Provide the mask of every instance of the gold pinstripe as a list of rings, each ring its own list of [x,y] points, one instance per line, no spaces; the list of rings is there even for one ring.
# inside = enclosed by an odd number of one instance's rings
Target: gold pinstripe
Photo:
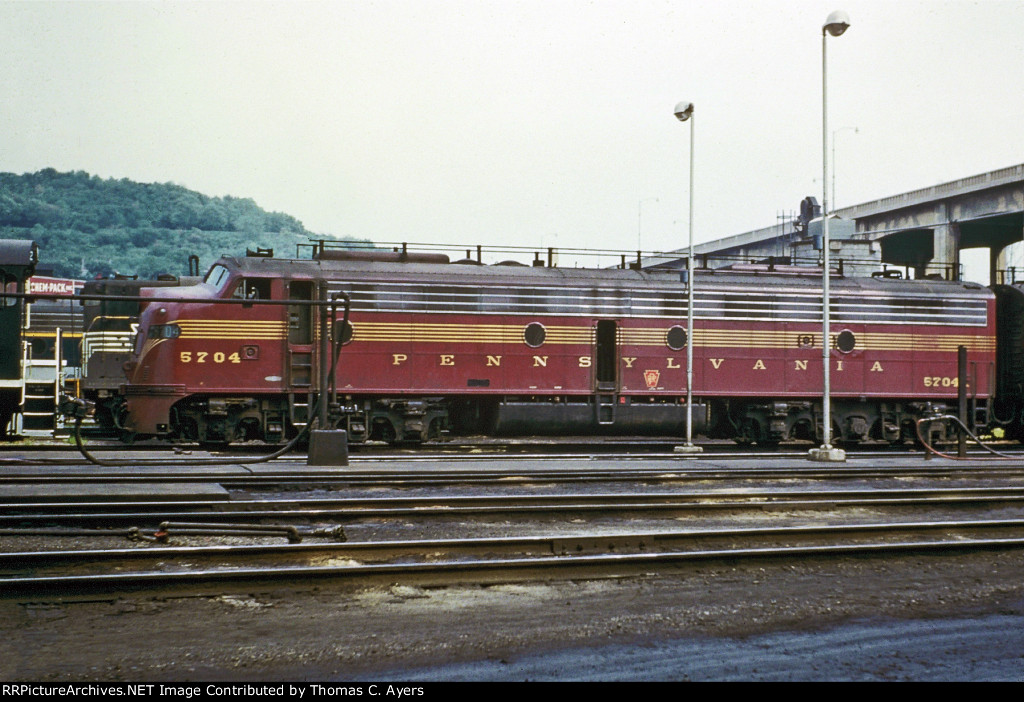
[[[285,335],[287,327],[285,321],[243,321],[221,320],[179,320],[175,322],[181,329],[180,339],[226,339],[281,340]]]
[[[524,325],[472,324],[439,324],[356,322],[353,325],[353,340],[366,341],[404,341],[446,343],[509,343],[523,340]],[[545,344],[591,344],[594,337],[593,329],[589,327],[556,326],[545,325],[546,333]]]
[[[520,325],[466,324],[375,323],[354,323],[353,341],[437,343],[505,343],[521,341],[524,327]],[[874,333],[856,333],[857,351],[885,350],[908,351],[915,350],[954,351],[962,344],[972,351],[995,351],[996,343],[995,336]],[[709,347],[727,346],[737,348],[799,348],[801,338],[811,337],[812,345],[820,348],[820,334],[794,331],[698,329],[694,333],[694,346]],[[619,345],[666,347],[667,328],[618,328]],[[590,327],[546,326],[547,334],[545,344],[590,344],[594,342],[594,330]]]
[[[353,341],[370,342],[460,343],[515,343],[523,340],[524,325],[456,323],[353,322]],[[991,352],[996,350],[996,337],[965,334],[932,334],[858,332],[856,336],[856,351],[955,351],[961,344],[971,351]],[[820,347],[820,333],[786,330],[698,329],[694,331],[694,347],[771,348],[799,348],[801,340],[811,339],[811,347]],[[180,320],[176,322],[181,328],[181,339],[221,339],[282,340],[288,331],[285,321]],[[556,325],[545,325],[546,333],[545,345],[574,345],[595,343],[595,332],[592,327]],[[667,328],[618,328],[619,345],[666,347]]]

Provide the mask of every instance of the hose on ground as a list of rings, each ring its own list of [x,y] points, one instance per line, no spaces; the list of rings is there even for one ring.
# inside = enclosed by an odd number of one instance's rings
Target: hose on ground
[[[955,416],[946,414],[923,418],[918,420],[915,426],[918,439],[925,448],[926,452],[952,460],[1020,460],[1020,456],[1012,456],[998,452],[986,444]],[[952,421],[959,425],[966,435],[987,451],[994,454],[997,458],[975,458],[969,459],[943,453],[927,442],[922,434],[921,427],[924,422],[930,423],[941,420]]]

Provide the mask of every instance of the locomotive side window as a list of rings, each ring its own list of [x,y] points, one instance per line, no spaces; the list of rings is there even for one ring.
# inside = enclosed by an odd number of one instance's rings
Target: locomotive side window
[[[836,336],[836,346],[839,351],[843,353],[849,353],[854,350],[856,343],[855,335],[850,330],[843,330]]]
[[[546,339],[546,330],[544,326],[536,321],[527,325],[524,331],[524,342],[532,348],[536,348],[542,346]]]
[[[675,351],[679,351],[685,348],[687,343],[687,333],[686,329],[677,325],[669,329],[666,336],[666,343],[669,348]]]
[[[352,341],[354,332],[352,324],[348,321],[336,320],[334,325],[333,334],[333,339],[340,342],[343,345],[347,345]]]

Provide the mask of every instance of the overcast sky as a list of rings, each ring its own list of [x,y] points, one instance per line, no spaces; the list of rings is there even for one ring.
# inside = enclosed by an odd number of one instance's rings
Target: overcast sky
[[[50,167],[147,182],[174,182],[212,196],[252,197],[261,207],[294,215],[314,232],[395,241],[608,248],[662,250],[686,245],[689,127],[673,118],[673,106],[683,98],[696,103],[695,231],[697,243],[775,224],[778,213],[794,211],[806,194],[821,198],[821,25],[832,9],[848,11],[852,28],[828,43],[830,130],[836,130],[836,204],[848,205],[1024,162],[1024,1],[764,0],[339,0],[330,2],[0,2],[0,171],[23,173]]]

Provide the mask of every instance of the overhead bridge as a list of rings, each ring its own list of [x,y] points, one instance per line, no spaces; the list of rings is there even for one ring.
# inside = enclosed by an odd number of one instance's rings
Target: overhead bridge
[[[866,274],[883,264],[904,269],[916,278],[928,275],[957,276],[961,268],[961,252],[966,249],[989,248],[989,271],[992,282],[1001,282],[1006,266],[1006,247],[1024,240],[1024,164],[1013,166],[836,210],[830,222],[830,249],[833,263],[842,261],[852,274]],[[819,254],[814,236],[820,232],[820,217],[807,216],[807,198],[802,216],[773,226],[696,245],[694,249],[698,265],[717,267],[740,261],[789,260],[799,263],[817,262]],[[643,261],[647,265],[673,265],[680,260],[672,255]]]

